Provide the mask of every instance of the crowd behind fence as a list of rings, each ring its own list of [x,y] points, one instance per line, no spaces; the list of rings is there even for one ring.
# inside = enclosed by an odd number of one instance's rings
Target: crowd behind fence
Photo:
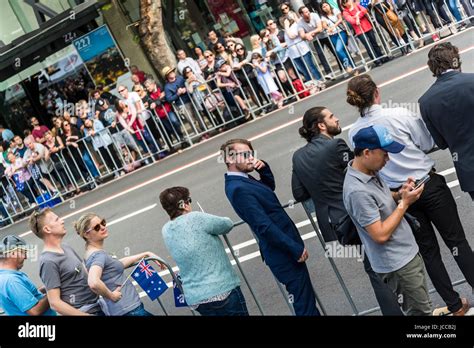
[[[42,144],[33,141],[27,156],[16,151],[6,151],[1,182],[0,225],[5,226],[24,216],[36,206],[51,206],[63,201],[82,191],[92,189],[108,178],[117,177],[159,160],[171,153],[256,118],[287,103],[299,100],[324,89],[328,79],[348,78],[359,72],[370,70],[372,63],[381,63],[399,53],[404,54],[421,46],[425,39],[436,39],[447,30],[456,31],[456,24],[461,30],[473,17],[463,2],[445,0],[441,3],[425,1],[425,11],[417,11],[409,5],[380,6],[381,12],[375,7],[365,17],[372,29],[362,28],[360,23],[352,24],[345,20],[333,29],[327,19],[324,36],[317,36],[311,41],[305,41],[300,38],[288,39],[293,23],[283,30],[268,26],[260,35],[261,42],[244,57],[238,53],[239,46],[245,52],[245,47],[231,40],[226,54],[207,51],[209,57],[205,69],[197,73],[187,66],[183,70],[186,92],[173,100],[165,94],[156,99],[150,98],[157,83],[151,80],[143,81],[142,94],[143,111],[136,114],[133,122],[131,113],[121,109],[126,103],[115,105],[110,100],[101,110],[97,105],[98,100],[92,100],[82,113],[86,117],[66,117],[65,113],[59,117],[60,127],[56,127],[56,134],[48,133]],[[398,13],[398,22],[391,17],[394,12]]]

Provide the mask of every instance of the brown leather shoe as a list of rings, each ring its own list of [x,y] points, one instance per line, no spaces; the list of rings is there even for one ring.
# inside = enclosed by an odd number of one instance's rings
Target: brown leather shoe
[[[465,298],[461,298],[462,306],[462,308],[457,311],[453,313],[453,316],[463,316],[469,311],[470,307],[468,300]]]

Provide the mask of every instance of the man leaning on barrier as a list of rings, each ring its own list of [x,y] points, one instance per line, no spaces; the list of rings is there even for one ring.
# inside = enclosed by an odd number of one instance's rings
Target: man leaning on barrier
[[[256,236],[263,259],[279,282],[285,285],[293,304],[296,315],[303,316],[321,315],[316,306],[315,295],[305,261],[309,256],[298,230],[294,223],[282,207],[275,193],[275,181],[272,171],[267,163],[254,157],[253,147],[249,141],[244,139],[231,139],[221,146],[221,155],[226,164],[228,170],[225,176],[225,189],[226,195],[238,216],[248,224]],[[260,176],[260,181],[248,174],[256,170]]]
[[[408,315],[431,315],[431,306],[424,268],[424,264],[410,226],[404,217],[409,206],[418,200],[424,189],[424,184],[416,189],[413,178],[409,178],[400,191],[398,205],[395,201],[397,194],[392,194],[388,186],[380,177],[378,171],[389,161],[388,153],[399,153],[405,146],[393,140],[387,129],[381,126],[371,126],[360,130],[354,137],[355,150],[354,151],[355,159],[349,163],[344,183],[343,194],[344,204],[357,229],[373,269],[397,296],[403,310]]]
[[[304,201],[310,198],[314,201],[318,225],[324,237],[327,242],[338,239],[342,245],[360,245],[361,242],[344,206],[343,197],[343,186],[345,173],[349,161],[353,159],[354,155],[344,140],[340,138],[333,138],[342,132],[338,119],[327,107],[314,107],[305,112],[303,119],[303,125],[299,130],[300,135],[307,140],[308,144],[296,151],[293,156],[292,190],[294,198],[298,201]],[[383,315],[403,315],[396,298],[393,293],[374,271],[367,256],[363,260],[365,270],[368,276]]]

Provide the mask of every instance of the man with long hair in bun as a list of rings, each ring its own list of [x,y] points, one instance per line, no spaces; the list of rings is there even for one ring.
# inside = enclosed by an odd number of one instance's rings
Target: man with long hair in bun
[[[308,143],[294,153],[293,159],[292,189],[294,198],[298,201],[312,200],[315,206],[316,214],[319,227],[326,242],[337,240],[343,245],[358,245],[362,244],[352,223],[349,229],[350,219],[344,205],[342,193],[345,174],[349,161],[355,157],[343,138],[334,138],[342,132],[338,119],[326,106],[309,108],[303,116],[303,125],[299,128],[299,133]],[[369,260],[364,254],[363,263],[383,315],[403,315],[399,307],[396,296],[392,292],[381,280],[372,268]]]
[[[374,125],[378,125],[386,127],[395,140],[405,146],[404,150],[390,155],[390,160],[380,171],[380,177],[385,181],[392,192],[396,201],[400,200],[400,191],[407,178],[412,177],[417,181],[427,176],[430,180],[425,185],[425,189],[418,200],[408,208],[408,213],[415,216],[421,226],[413,231],[428,272],[434,286],[447,306],[447,310],[455,315],[464,315],[469,309],[469,304],[466,298],[462,298],[453,288],[449,275],[442,260],[434,225],[452,254],[461,271],[470,285],[474,287],[474,255],[466,237],[458,212],[456,202],[444,177],[436,173],[435,161],[426,154],[433,149],[435,144],[425,124],[418,113],[402,107],[392,108],[382,107],[380,90],[370,76],[365,74],[354,78],[348,83],[347,102],[358,108],[361,116],[352,126],[347,137],[353,144],[355,135],[359,130]]]

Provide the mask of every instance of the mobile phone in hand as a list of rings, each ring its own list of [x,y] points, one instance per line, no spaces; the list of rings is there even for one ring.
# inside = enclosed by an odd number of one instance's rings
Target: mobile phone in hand
[[[430,180],[430,176],[428,175],[427,175],[421,179],[416,181],[414,190],[418,189],[419,187]]]

